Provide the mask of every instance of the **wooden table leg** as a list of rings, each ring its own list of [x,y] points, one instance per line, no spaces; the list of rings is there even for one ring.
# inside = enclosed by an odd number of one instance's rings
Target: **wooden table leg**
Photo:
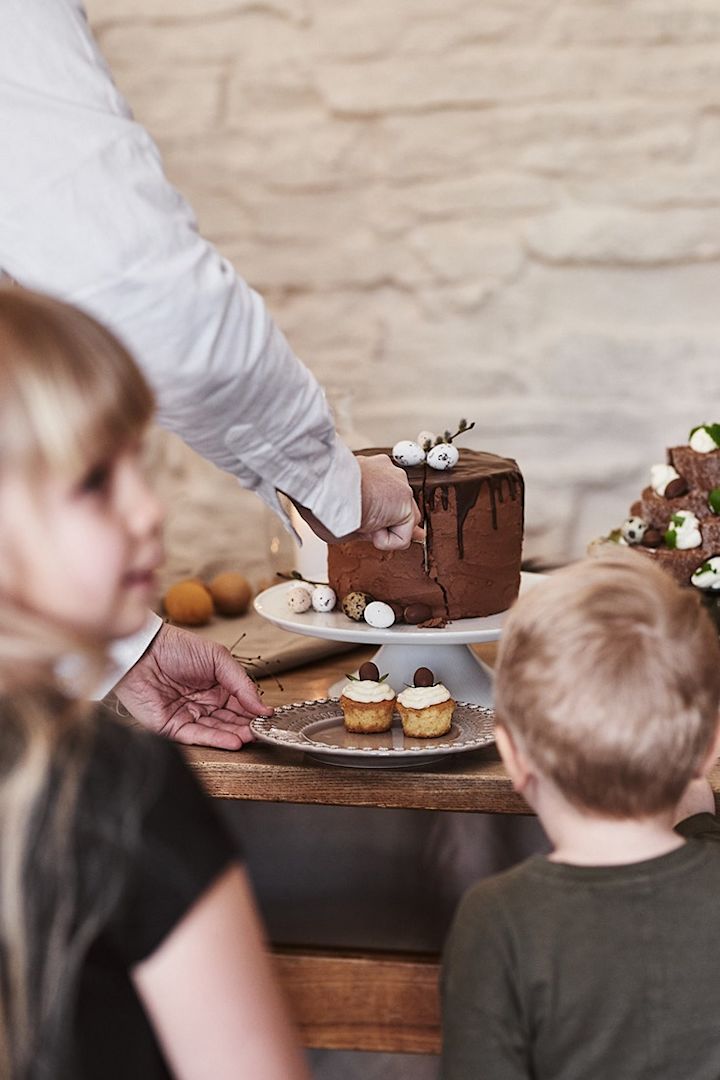
[[[305,1046],[314,1048],[436,1054],[440,1051],[440,1013],[438,988],[439,956],[424,954],[273,947],[273,955],[283,987]]]

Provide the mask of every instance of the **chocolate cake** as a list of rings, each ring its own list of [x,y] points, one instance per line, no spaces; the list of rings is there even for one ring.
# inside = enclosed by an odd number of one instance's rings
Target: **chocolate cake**
[[[446,471],[437,471],[424,463],[405,468],[426,529],[426,545],[413,543],[407,551],[382,552],[365,540],[329,545],[328,579],[340,598],[359,590],[392,605],[399,617],[415,623],[491,615],[507,609],[519,593],[524,511],[524,482],[516,461],[487,453],[461,448],[457,465]],[[368,449],[357,452],[362,455],[389,454],[389,449]]]
[[[713,431],[720,435],[717,425],[704,425],[690,433],[690,443],[667,449],[667,465],[651,468],[651,484],[644,488],[640,497],[630,508],[631,517],[607,539],[628,544],[652,559],[682,585],[699,584],[692,576],[709,560],[720,554],[720,449],[707,433]]]

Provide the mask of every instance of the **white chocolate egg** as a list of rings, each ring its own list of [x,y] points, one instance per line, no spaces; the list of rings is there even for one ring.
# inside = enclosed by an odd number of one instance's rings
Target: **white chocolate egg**
[[[702,545],[701,523],[692,511],[679,511],[672,516],[665,534],[665,543],[680,550],[689,550]],[[674,543],[670,542],[670,537],[674,538]]]
[[[691,583],[698,588],[709,591],[716,592],[720,591],[720,557],[716,556],[711,556],[693,572],[691,579]]]
[[[434,446],[427,452],[427,464],[432,468],[438,470],[445,470],[453,468],[457,464],[459,457],[459,451],[452,443],[442,443]]]
[[[313,590],[311,596],[311,603],[314,610],[320,612],[328,612],[333,610],[336,604],[336,592],[328,585],[317,585]]]
[[[286,599],[288,607],[293,613],[303,613],[309,610],[312,606],[311,592],[305,587],[298,585],[288,591]]]
[[[699,453],[705,453],[712,452],[718,449],[718,445],[708,429],[708,425],[701,425],[693,431],[689,439],[689,444],[692,449]],[[716,424],[712,426],[716,429]]]
[[[392,458],[399,465],[407,467],[415,466],[422,463],[425,459],[425,452],[421,446],[411,440],[402,440],[395,444],[392,450]]]
[[[392,608],[387,604],[381,601],[373,601],[366,606],[363,615],[365,621],[373,628],[389,628],[395,621],[395,615]]]
[[[422,448],[425,444],[429,442],[431,446],[434,444],[436,437],[435,433],[423,430],[424,431],[419,432],[415,440],[418,445]]]
[[[650,474],[650,485],[658,495],[664,496],[666,487],[672,480],[679,479],[679,475],[677,471],[673,466],[665,464],[651,465]]]
[[[624,540],[629,544],[637,544],[641,542],[649,525],[640,517],[636,516],[631,516],[624,521],[621,527],[621,534]]]

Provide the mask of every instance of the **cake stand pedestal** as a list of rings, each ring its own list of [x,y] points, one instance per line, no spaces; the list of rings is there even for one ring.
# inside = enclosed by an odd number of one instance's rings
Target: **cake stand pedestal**
[[[280,627],[292,632],[325,639],[346,641],[361,645],[381,645],[373,660],[382,675],[387,673],[389,683],[399,692],[406,685],[412,685],[415,669],[425,666],[432,670],[437,680],[446,684],[454,700],[488,706],[492,704],[492,679],[490,669],[470,650],[469,645],[499,640],[505,613],[482,618],[457,620],[441,628],[427,628],[398,624],[386,629],[375,629],[364,623],[354,623],[341,612],[293,614],[287,607],[286,596],[294,581],[273,586],[257,596],[254,603],[258,613]],[[523,572],[521,579],[521,593],[542,580],[541,575]],[[342,682],[331,688],[331,695],[339,694]]]
[[[492,704],[492,672],[466,644],[451,644],[433,645],[419,640],[401,644],[383,643],[372,659],[381,675],[387,674],[389,684],[399,692],[406,686],[412,686],[414,673],[420,667],[428,667],[433,673],[436,680],[448,687],[455,700],[488,706]],[[337,696],[344,684],[344,680],[330,687],[330,695]],[[492,637],[483,637],[482,641],[497,640],[500,636],[499,628]]]

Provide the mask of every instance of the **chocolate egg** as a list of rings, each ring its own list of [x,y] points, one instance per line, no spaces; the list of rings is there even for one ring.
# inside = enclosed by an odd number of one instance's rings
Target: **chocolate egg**
[[[676,498],[686,494],[688,490],[688,486],[686,480],[680,476],[668,482],[664,492],[664,497],[670,499]]]
[[[406,606],[403,611],[403,617],[405,622],[411,625],[416,625],[430,619],[432,615],[432,610],[428,605],[420,602],[416,602]]]
[[[413,678],[413,682],[416,687],[432,687],[435,682],[435,677],[433,672],[427,667],[420,667],[415,672]]]
[[[372,662],[369,661],[362,664],[359,669],[358,674],[359,678],[364,681],[379,681],[379,671],[376,665]]]
[[[345,596],[342,601],[342,609],[345,615],[352,620],[358,622],[362,621],[365,609],[368,603],[372,602],[372,597],[367,593],[359,591],[353,591]]]
[[[386,603],[379,601],[374,601],[366,606],[364,613],[364,619],[367,624],[374,628],[389,628],[395,621],[395,615],[392,608]]]
[[[624,521],[621,527],[621,534],[624,540],[629,544],[636,544],[641,543],[646,531],[648,527],[647,523],[639,516],[631,516]]]
[[[653,548],[659,547],[662,543],[663,539],[662,534],[657,530],[652,528],[648,528],[645,533],[642,540],[642,545],[646,547]]]
[[[393,446],[392,453],[393,460],[399,465],[407,467],[411,467],[421,464],[425,459],[425,451],[415,442],[411,440],[401,440]]]
[[[333,610],[336,604],[336,592],[328,585],[317,585],[313,590],[311,594],[311,603],[314,610],[318,612],[328,612]]]
[[[432,468],[438,470],[445,470],[453,468],[457,464],[459,457],[459,451],[452,443],[442,443],[433,447],[427,454],[427,464]]]
[[[286,598],[287,604],[291,612],[296,613],[303,613],[308,611],[312,606],[311,594],[309,590],[301,586],[295,586],[288,591]]]

